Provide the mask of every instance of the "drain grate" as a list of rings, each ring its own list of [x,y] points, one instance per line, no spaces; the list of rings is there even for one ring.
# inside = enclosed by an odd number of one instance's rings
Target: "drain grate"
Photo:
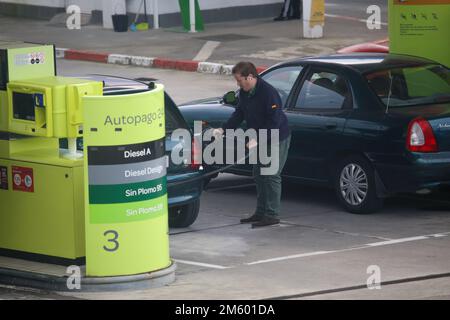
[[[258,38],[260,37],[254,36],[253,36],[237,34],[221,34],[217,35],[213,35],[201,37],[197,37],[196,39],[211,41],[227,42],[243,40]]]

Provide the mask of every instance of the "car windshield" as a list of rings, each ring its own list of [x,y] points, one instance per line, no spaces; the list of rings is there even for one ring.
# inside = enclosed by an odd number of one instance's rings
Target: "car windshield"
[[[381,70],[367,74],[366,78],[371,88],[377,95],[384,104],[390,108],[427,104],[443,103],[450,102],[450,79],[449,70],[441,65],[424,65],[422,66],[406,67]]]

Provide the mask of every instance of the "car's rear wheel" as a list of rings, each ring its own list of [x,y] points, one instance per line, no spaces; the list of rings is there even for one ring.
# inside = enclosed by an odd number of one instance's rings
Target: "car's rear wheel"
[[[357,214],[366,214],[375,212],[381,209],[383,205],[383,199],[378,197],[377,198],[374,170],[368,161],[364,158],[360,156],[350,156],[339,162],[335,175],[335,188],[337,196],[340,202],[349,212]]]
[[[169,209],[169,226],[173,228],[183,228],[188,227],[194,223],[198,216],[200,205],[200,200],[196,200],[193,202],[185,205],[172,208]]]

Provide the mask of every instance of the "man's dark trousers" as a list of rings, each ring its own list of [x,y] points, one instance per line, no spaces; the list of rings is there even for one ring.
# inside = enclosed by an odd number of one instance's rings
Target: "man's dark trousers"
[[[291,134],[285,139],[279,142],[279,167],[277,172],[272,175],[261,175],[261,168],[269,166],[269,165],[254,164],[253,169],[253,176],[255,180],[257,191],[257,207],[255,213],[256,215],[273,217],[276,218],[280,213],[282,185],[281,184],[281,174],[287,158],[290,144]]]
[[[293,0],[292,5],[292,16],[296,18],[302,18],[303,5],[303,1],[301,0]]]
[[[303,1],[301,0],[289,0],[287,1],[285,0],[281,11],[280,16],[287,18],[289,17],[300,18],[302,17],[303,5]]]

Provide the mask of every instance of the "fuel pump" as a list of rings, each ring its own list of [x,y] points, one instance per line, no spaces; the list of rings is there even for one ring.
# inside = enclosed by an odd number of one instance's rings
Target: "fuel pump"
[[[14,42],[0,42],[0,255],[4,255],[65,265],[86,263],[86,276],[118,276],[140,274],[170,267],[172,263],[169,256],[167,212],[166,163],[164,155],[164,142],[165,130],[163,85],[158,85],[146,92],[103,97],[103,82],[56,76],[54,46]],[[79,136],[84,138],[84,152],[77,151],[76,140]],[[60,139],[68,139],[68,149],[60,149]],[[162,170],[147,170],[156,166]]]

